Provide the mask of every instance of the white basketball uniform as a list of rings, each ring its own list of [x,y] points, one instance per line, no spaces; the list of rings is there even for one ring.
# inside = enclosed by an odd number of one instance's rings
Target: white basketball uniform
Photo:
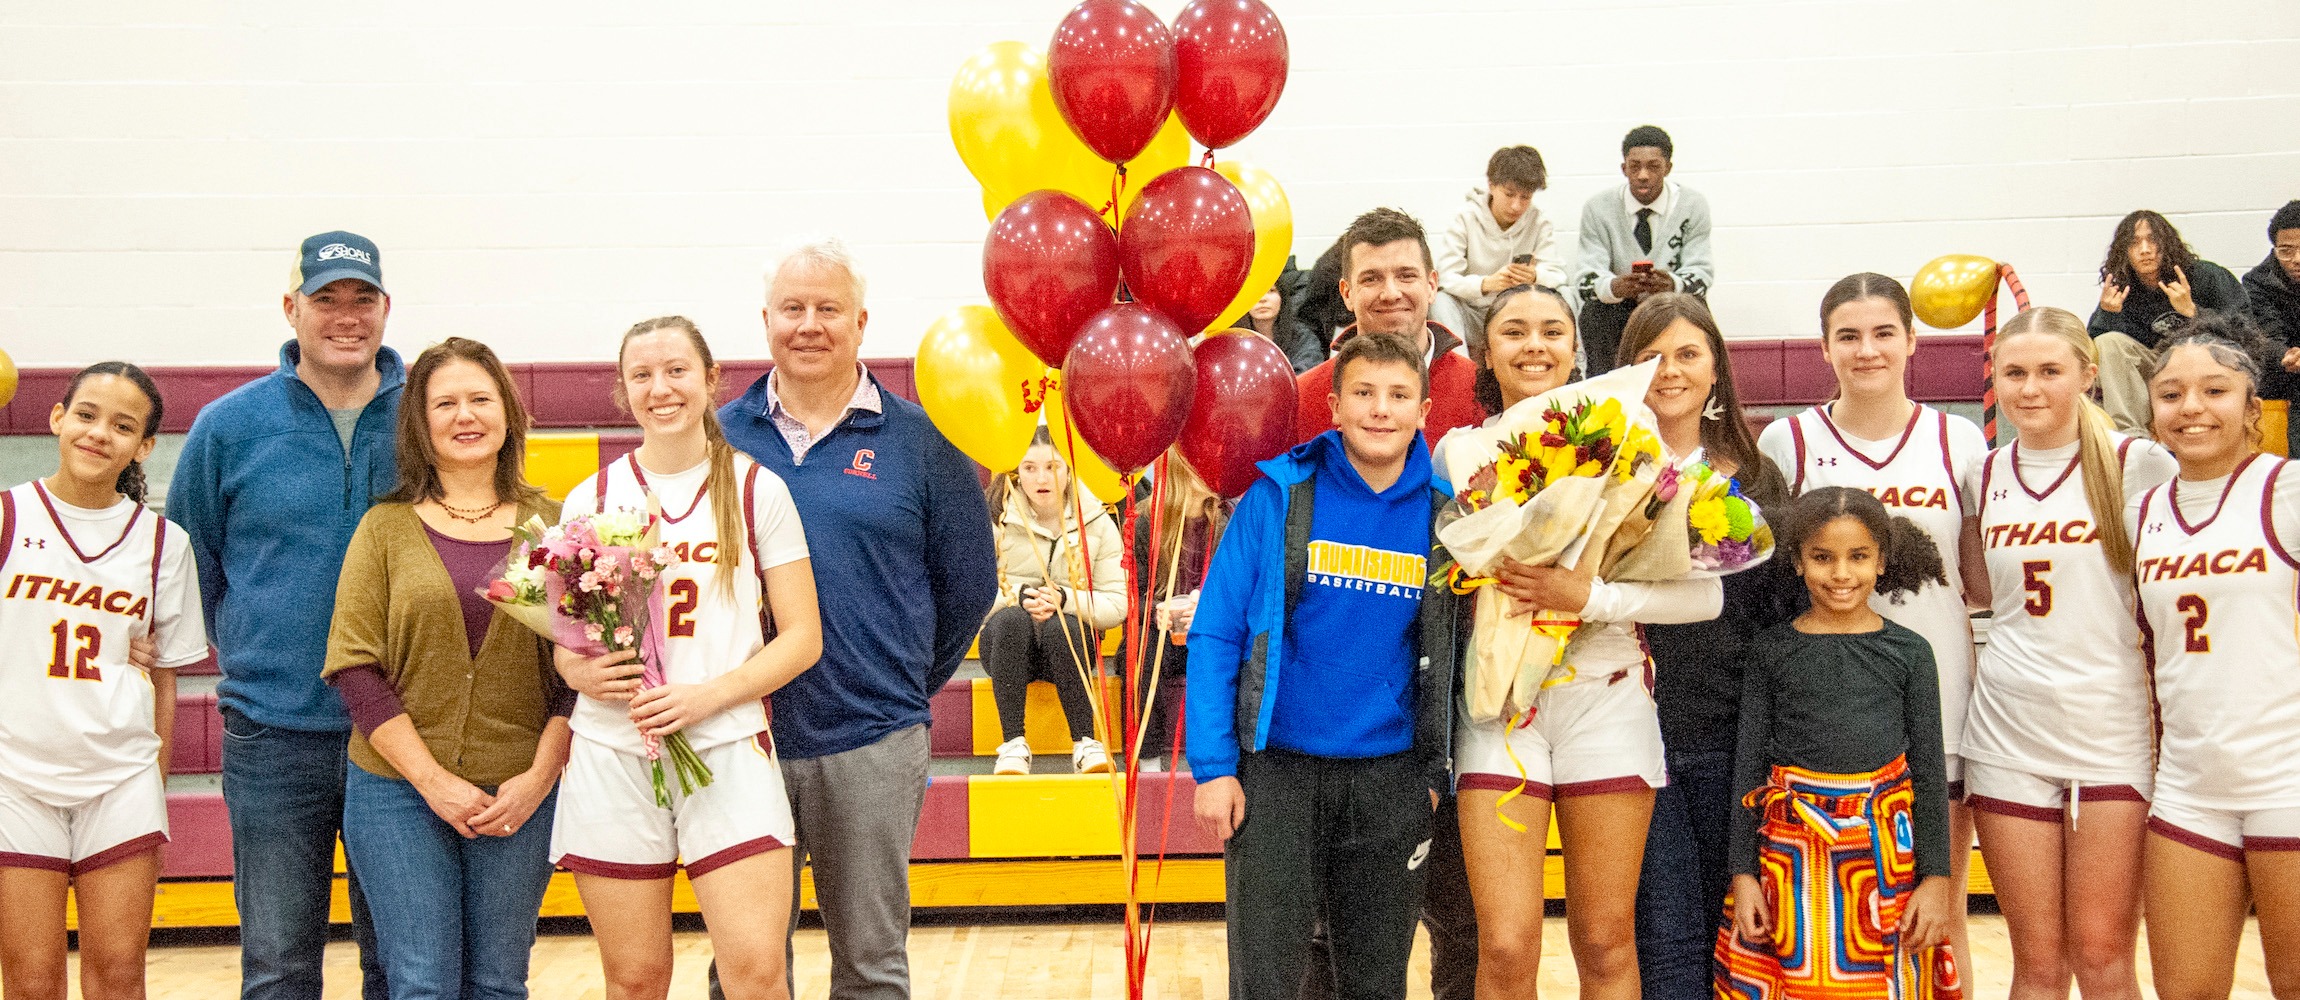
[[[1681,624],[1715,617],[1722,604],[1722,580],[1713,577],[1655,582],[1597,582],[1581,618],[1590,624],[1567,651],[1573,679],[1539,690],[1531,710],[1512,727],[1509,720],[1471,722],[1465,705],[1457,701],[1454,755],[1457,790],[1507,791],[1523,787],[1526,794],[1547,800],[1660,787],[1667,783],[1666,762],[1652,689],[1653,671],[1640,624]]]
[[[2300,542],[2300,474],[2281,459],[2255,454],[2222,483],[2174,481],[2147,493],[2138,504],[2136,558],[2140,618],[2153,662],[2152,675],[2160,729],[2151,828],[2166,837],[2229,858],[2248,850],[2300,850],[2300,755],[2293,744],[2300,729],[2300,576],[2291,544]]]
[[[1976,513],[1971,487],[1987,451],[1986,439],[1971,421],[1919,404],[1897,439],[1871,442],[1846,434],[1831,421],[1826,405],[1813,407],[1766,427],[1759,447],[1791,480],[1791,495],[1829,486],[1865,489],[1878,499],[1890,514],[1907,518],[1924,531],[1939,551],[1948,583],[1930,583],[1897,602],[1880,594],[1872,597],[1871,606],[1877,613],[1925,637],[1933,651],[1940,682],[1943,746],[1953,793],[1962,785],[1961,750],[1973,673],[1973,633],[1961,592],[1959,549],[1964,517]]]
[[[1991,452],[1984,462],[1978,490],[1982,537],[1994,600],[1988,643],[1981,649],[1963,744],[1969,802],[1976,809],[2056,823],[2086,800],[2147,801],[2153,769],[2153,721],[2131,576],[2112,567],[2099,540],[2100,525],[2087,497],[2078,443],[2038,455],[2016,444]],[[2178,466],[2154,443],[2111,434],[2125,487],[2114,515],[2122,525],[2124,501],[2163,483]]]
[[[692,878],[731,861],[795,844],[795,828],[769,733],[765,699],[739,705],[685,728],[686,738],[713,773],[713,782],[691,794],[681,794],[668,757],[662,761],[673,804],[667,812],[655,805],[644,740],[629,717],[627,704],[580,697],[570,723],[575,734],[557,808],[551,852],[556,864],[571,871],[620,878],[669,878],[683,858]],[[662,513],[657,538],[680,558],[665,574],[666,684],[700,684],[730,672],[757,653],[767,641],[763,619],[765,571],[809,556],[798,515],[782,480],[738,453],[734,478],[744,495],[745,527],[750,537],[732,574],[732,594],[722,582],[716,559],[719,541],[707,486],[708,462],[672,475],[642,470],[634,454],[612,463],[570,492],[561,517],[570,519],[605,509],[645,510],[652,496]]]
[[[157,641],[157,666],[171,670],[204,658],[207,644],[188,539],[181,529],[126,498],[103,510],[86,510],[58,502],[37,479],[0,494],[0,626],[12,662],[0,679],[0,866],[43,868],[76,875],[138,854],[166,841],[166,808],[151,678],[128,662],[129,640],[150,635]]]

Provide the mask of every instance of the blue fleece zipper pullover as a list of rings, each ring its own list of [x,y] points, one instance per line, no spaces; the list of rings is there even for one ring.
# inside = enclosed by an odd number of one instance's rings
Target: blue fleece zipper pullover
[[[1191,629],[1187,708],[1188,750],[1192,771],[1202,779],[1235,775],[1239,753],[1237,700],[1242,669],[1264,672],[1255,750],[1273,746],[1326,757],[1361,758],[1404,752],[1414,743],[1413,642],[1430,544],[1430,466],[1427,445],[1416,437],[1400,480],[1376,494],[1349,463],[1338,431],[1329,431],[1260,466],[1264,474],[1241,499],[1210,566]],[[1285,612],[1286,527],[1292,487],[1315,475],[1309,572],[1291,622]]]
[[[811,445],[805,462],[794,462],[788,443],[767,414],[766,375],[717,413],[729,442],[786,482],[802,520],[821,603],[824,653],[818,663],[772,695],[772,728],[777,750],[784,758],[813,758],[867,746],[894,732],[929,721],[929,698],[954,674],[995,598],[997,575],[990,516],[972,463],[945,439],[917,405],[881,388],[882,412],[853,411]]]
[[[217,650],[223,676],[218,703],[261,725],[305,732],[348,732],[350,719],[339,697],[320,680],[338,580],[350,539],[375,497],[396,487],[395,424],[405,370],[398,354],[386,346],[376,356],[381,384],[360,415],[348,450],[320,399],[296,374],[300,346],[292,339],[283,346],[277,371],[239,387],[200,410],[186,439],[170,484],[166,514],[186,530],[195,555],[208,634]]]

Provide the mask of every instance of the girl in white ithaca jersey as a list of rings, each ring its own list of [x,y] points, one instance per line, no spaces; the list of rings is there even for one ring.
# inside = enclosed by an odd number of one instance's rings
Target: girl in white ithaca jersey
[[[2145,494],[2131,508],[2138,597],[2158,708],[2159,742],[2144,872],[2144,901],[2154,985],[2160,997],[2226,996],[2231,990],[2237,946],[2249,905],[2255,909],[2265,963],[2274,993],[2286,996],[2300,980],[2300,637],[2295,601],[2300,572],[2300,471],[2283,459],[2257,454],[2261,337],[2241,315],[2209,314],[2165,342],[2150,381],[2154,434],[2179,460],[2178,478]]]
[[[1568,918],[1586,996],[1634,995],[1639,974],[1635,962],[1598,962],[1597,956],[1635,954],[1635,901],[1641,853],[1620,850],[1624,843],[1643,844],[1657,788],[1666,783],[1666,766],[1639,623],[1680,623],[1715,618],[1723,604],[1723,585],[1715,578],[1647,583],[1608,583],[1585,571],[1511,564],[1501,567],[1497,584],[1519,607],[1572,611],[1596,625],[1576,642],[1569,660],[1575,679],[1540,691],[1529,717],[1513,728],[1505,722],[1476,723],[1457,711],[1455,767],[1461,842],[1479,928],[1476,994],[1484,998],[1532,997],[1537,983],[1544,907],[1542,880],[1525,875],[1543,865],[1552,808],[1557,811],[1568,879],[1578,895]],[[1565,383],[1572,376],[1576,336],[1573,314],[1554,290],[1522,286],[1497,295],[1480,341],[1478,391],[1486,410],[1498,412]],[[1518,825],[1504,825],[1497,810]]]
[[[1881,596],[1872,599],[1873,610],[1929,640],[1938,671],[1950,800],[1952,877],[1959,901],[1951,935],[1956,955],[1970,956],[1963,915],[1973,833],[1971,815],[1964,805],[1959,753],[1973,671],[1973,642],[1967,604],[1987,604],[1987,579],[1979,559],[1974,479],[1987,449],[1986,439],[1971,422],[1914,402],[1906,395],[1904,375],[1916,347],[1910,298],[1897,280],[1880,274],[1860,272],[1837,281],[1824,296],[1821,309],[1825,353],[1838,381],[1837,399],[1768,425],[1760,436],[1760,450],[1788,476],[1792,495],[1825,485],[1865,489],[1896,516],[1906,517],[1927,533],[1942,556],[1949,584],[1931,584],[1897,602]]]
[[[57,473],[0,493],[0,626],[6,669],[0,669],[0,976],[12,996],[63,997],[66,992],[66,889],[76,894],[83,995],[141,997],[160,846],[168,839],[164,778],[175,698],[175,669],[205,656],[206,641],[192,557],[184,531],[144,506],[141,461],[151,453],[162,414],[161,398],[149,377],[134,365],[109,361],[80,371],[49,418],[61,452]]]
[[[683,861],[709,931],[723,988],[730,998],[782,997],[787,989],[784,962],[793,874],[794,825],[768,728],[764,698],[819,659],[821,638],[811,565],[797,512],[783,482],[728,446],[712,413],[721,374],[697,328],[681,317],[640,322],[624,335],[618,360],[621,400],[641,425],[643,444],[571,491],[562,512],[566,519],[605,509],[660,509],[659,539],[681,559],[665,576],[666,685],[639,691],[629,651],[590,659],[560,650],[559,669],[580,696],[571,724],[575,734],[559,798],[551,853],[556,864],[572,872],[599,943],[609,996],[662,998],[670,988],[672,876]],[[688,795],[672,784],[670,809],[656,806],[642,738],[682,732],[714,774],[710,784]]]
[[[2133,955],[2139,920],[2139,875],[2153,761],[2151,708],[2134,610],[2132,541],[2123,517],[2128,501],[2171,478],[2177,467],[2169,452],[2148,441],[2115,434],[2108,416],[2086,396],[2099,372],[2083,320],[2064,310],[2044,306],[2015,315],[1996,342],[1994,385],[2002,413],[2019,433],[2016,443],[1989,453],[1978,483],[1982,538],[1994,602],[1989,641],[1981,652],[1962,747],[1968,798],[2012,944],[2014,995],[2066,997],[2072,978],[2087,1000],[2140,995]]]

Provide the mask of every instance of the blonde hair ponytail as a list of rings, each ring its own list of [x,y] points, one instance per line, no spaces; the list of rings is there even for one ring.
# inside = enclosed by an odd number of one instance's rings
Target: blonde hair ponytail
[[[2124,522],[2125,505],[2123,461],[2111,436],[2111,419],[2089,396],[2079,396],[2077,414],[2079,458],[2084,490],[2102,549],[2111,566],[2120,574],[2130,574],[2134,565],[2134,544]],[[2039,307],[2021,312],[2008,321],[1998,339],[1999,347],[2014,336],[2033,334],[2054,337],[2068,346],[2083,365],[2097,365],[2097,352],[2083,322],[2072,313],[2055,307]]]

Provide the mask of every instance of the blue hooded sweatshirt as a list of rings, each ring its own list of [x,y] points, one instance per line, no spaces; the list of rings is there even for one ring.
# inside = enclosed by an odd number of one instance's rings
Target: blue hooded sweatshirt
[[[990,512],[972,464],[933,426],[920,406],[881,388],[882,412],[852,411],[811,445],[804,462],[795,461],[788,443],[768,415],[767,380],[762,375],[743,396],[718,410],[729,443],[784,480],[802,520],[821,601],[823,646],[821,661],[772,695],[772,731],[778,753],[787,758],[814,758],[870,745],[895,732],[930,721],[929,699],[953,676],[990,609],[998,584]]]
[[[381,383],[360,414],[348,450],[321,400],[296,373],[300,346],[292,339],[282,347],[278,370],[239,387],[201,409],[187,435],[170,484],[166,515],[186,530],[195,554],[206,625],[222,669],[218,703],[261,725],[306,732],[348,732],[350,719],[338,695],[320,680],[338,580],[348,542],[375,498],[397,486],[394,428],[406,370],[398,354],[386,346],[376,356]]]
[[[1450,652],[1428,658],[1425,609],[1444,621],[1440,631],[1451,634],[1453,607],[1424,609],[1434,500],[1451,490],[1432,478],[1427,444],[1416,436],[1399,481],[1376,494],[1348,461],[1337,429],[1259,465],[1264,474],[1241,499],[1213,558],[1191,629],[1186,699],[1189,761],[1199,780],[1235,775],[1241,751],[1277,747],[1325,757],[1360,758],[1400,753],[1420,743],[1431,748],[1433,770],[1442,767],[1444,733],[1421,732],[1441,724],[1453,677]],[[1307,483],[1311,512],[1305,524],[1294,506]],[[1297,597],[1289,601],[1289,574],[1296,577]]]

